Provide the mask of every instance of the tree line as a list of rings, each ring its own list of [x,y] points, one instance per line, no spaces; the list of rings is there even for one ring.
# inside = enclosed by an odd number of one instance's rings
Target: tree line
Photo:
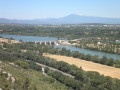
[[[87,24],[85,25],[69,25],[65,26],[67,25],[56,26],[48,25],[44,26],[43,24],[43,26],[33,25],[21,25],[15,24],[17,25],[9,24],[3,24],[5,25],[0,25],[0,29],[4,31],[0,32],[2,34],[10,34],[19,35],[40,36],[53,37],[73,39],[77,39],[83,37],[89,38],[92,37],[99,37],[104,39],[109,38],[111,40],[119,40],[120,36],[120,27],[119,27],[115,25],[108,25],[107,27],[103,25],[94,25],[96,24],[92,25]]]

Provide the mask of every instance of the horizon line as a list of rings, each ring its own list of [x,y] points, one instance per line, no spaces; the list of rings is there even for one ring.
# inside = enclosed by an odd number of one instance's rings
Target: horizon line
[[[53,17],[41,18],[28,19],[23,19],[11,18],[4,18],[0,17],[0,19],[4,19],[15,20],[36,20],[45,19],[43,20],[48,19],[56,19],[66,17],[71,15],[82,16],[91,17],[95,17],[108,18],[120,19],[120,18],[116,17],[109,17],[97,16],[86,15],[78,14],[68,14],[68,15],[57,17]]]

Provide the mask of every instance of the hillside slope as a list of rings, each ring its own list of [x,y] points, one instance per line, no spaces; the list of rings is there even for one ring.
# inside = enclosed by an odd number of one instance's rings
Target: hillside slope
[[[1,75],[3,76],[2,74],[6,72],[6,74],[8,74],[13,75],[11,76],[15,78],[15,82],[12,83],[12,82],[11,78],[9,81],[8,79],[3,77],[4,78],[0,78],[0,88],[9,90],[13,89],[18,90],[26,90],[25,87],[26,83],[28,87],[29,85],[29,90],[57,90],[55,89],[63,90],[68,90],[68,88],[63,85],[59,83],[53,78],[48,76],[46,77],[41,73],[43,72],[39,72],[35,70],[29,69],[24,69],[20,67],[17,67],[9,63],[1,62],[0,65],[0,69],[3,69],[1,70],[0,71],[3,71],[0,73],[0,77]]]

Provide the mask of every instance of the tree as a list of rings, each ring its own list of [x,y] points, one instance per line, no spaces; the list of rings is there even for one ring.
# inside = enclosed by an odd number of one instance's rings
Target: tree
[[[110,66],[113,66],[114,62],[113,58],[109,58],[111,59],[107,60],[106,64]]]
[[[20,39],[19,42],[23,42],[24,41]]]
[[[93,57],[89,54],[87,54],[85,58],[86,60],[91,61],[91,57]]]
[[[101,58],[100,61],[101,64],[106,64],[106,63],[108,59],[107,60],[106,56],[103,56],[102,60]]]
[[[98,63],[99,62],[99,58],[96,54],[95,56],[92,56],[91,59],[92,61]]]

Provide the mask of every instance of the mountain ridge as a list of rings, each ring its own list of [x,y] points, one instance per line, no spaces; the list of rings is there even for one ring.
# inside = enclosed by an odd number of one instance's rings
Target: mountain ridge
[[[91,23],[96,23],[111,24],[120,24],[120,18],[108,18],[102,17],[90,16],[78,15],[74,14],[70,14],[70,15],[64,17],[58,18],[54,18],[40,19],[27,20],[23,20],[13,19],[0,18],[0,23],[5,23],[9,24],[13,23],[18,24],[76,24]]]

